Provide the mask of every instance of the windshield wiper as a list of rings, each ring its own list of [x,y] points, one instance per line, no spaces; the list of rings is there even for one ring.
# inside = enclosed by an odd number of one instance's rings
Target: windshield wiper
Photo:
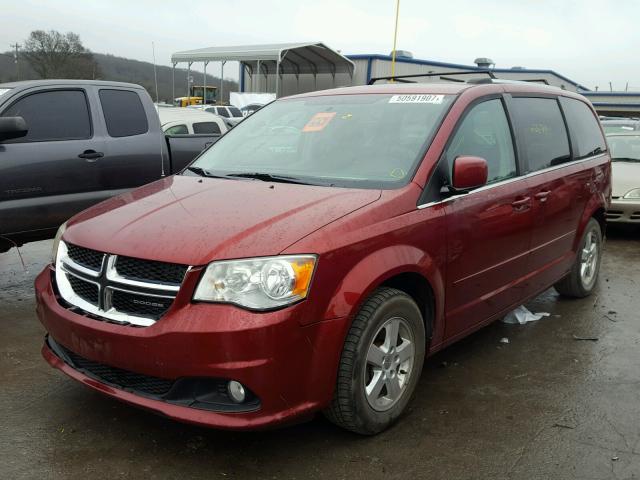
[[[189,166],[184,169],[195,173],[200,176],[211,178],[227,178],[227,176],[225,175],[217,175],[210,172],[209,171],[197,166]]]
[[[289,183],[294,184],[310,185],[313,183],[306,182],[296,178],[292,177],[269,174],[270,173],[258,172],[251,173],[249,172],[244,172],[240,173],[232,173],[225,175],[228,177],[236,177],[243,178],[256,179],[267,182]]]

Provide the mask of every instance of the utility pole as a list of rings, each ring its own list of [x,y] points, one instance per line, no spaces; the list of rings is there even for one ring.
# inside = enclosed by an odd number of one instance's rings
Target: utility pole
[[[396,0],[396,5],[395,26],[394,31],[393,48],[392,53],[391,74],[392,78],[395,74],[396,52],[398,25],[399,12],[400,4],[400,0]],[[395,79],[391,78],[391,83],[393,83]]]
[[[14,62],[16,66],[16,74],[17,80],[20,80],[20,71],[18,58],[18,54],[20,46],[21,45],[16,42],[15,44],[11,44],[10,47],[14,49]]]

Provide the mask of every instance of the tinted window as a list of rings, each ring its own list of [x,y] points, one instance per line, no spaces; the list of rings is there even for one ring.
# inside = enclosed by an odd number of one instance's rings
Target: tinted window
[[[186,125],[182,124],[180,125],[176,125],[168,128],[165,132],[166,135],[179,135],[188,134],[188,130]]]
[[[590,108],[584,103],[578,100],[567,98],[560,98],[574,146],[574,156],[577,158],[584,158],[606,150],[606,145],[597,120]]]
[[[227,118],[229,117],[229,114],[226,108],[224,107],[217,107],[218,115]]]
[[[148,129],[147,117],[139,97],[136,92],[121,90],[115,90],[101,89],[99,94],[108,132],[111,137],[120,137],[131,136],[146,133]]]
[[[570,160],[570,151],[568,138],[564,122],[557,100],[545,98],[513,98],[513,114],[516,132],[528,164],[528,172],[536,171],[565,162]]]
[[[7,109],[1,116],[20,116],[24,118],[28,126],[28,134],[24,137],[13,140],[14,144],[20,142],[83,139],[91,137],[91,124],[88,106],[84,92],[79,90],[58,90],[32,94],[21,98]]]
[[[234,107],[228,107],[228,109],[230,112],[232,117],[242,117],[242,113],[238,108]]]
[[[220,134],[221,132],[219,127],[216,122],[199,122],[193,124],[193,130],[194,134]]]
[[[455,158],[464,155],[483,157],[488,163],[488,183],[500,181],[516,175],[516,163],[511,134],[506,115],[501,101],[497,99],[484,102],[473,107],[465,117],[455,134],[447,150],[446,157],[451,170]]]

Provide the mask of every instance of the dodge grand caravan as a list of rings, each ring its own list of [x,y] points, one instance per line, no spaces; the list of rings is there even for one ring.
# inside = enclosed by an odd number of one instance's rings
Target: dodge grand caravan
[[[280,99],[247,118],[180,173],[106,201],[77,215],[57,232],[52,263],[36,278],[37,312],[47,332],[42,354],[50,364],[80,382],[107,395],[185,422],[234,429],[252,429],[303,420],[322,410],[334,423],[361,434],[374,434],[390,426],[404,411],[419,379],[424,358],[489,323],[551,286],[566,297],[587,297],[596,286],[603,244],[604,217],[610,198],[610,158],[596,114],[583,96],[549,87],[488,80],[454,84],[386,84],[321,91]]]

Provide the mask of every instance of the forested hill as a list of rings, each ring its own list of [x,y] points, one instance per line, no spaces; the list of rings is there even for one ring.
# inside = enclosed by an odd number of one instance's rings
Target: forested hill
[[[139,61],[106,54],[92,53],[97,63],[96,79],[129,82],[144,86],[155,101],[154,71],[152,63]],[[172,76],[171,67],[163,66],[157,66],[158,80],[158,91],[160,101],[170,102],[172,95]],[[13,57],[10,52],[0,53],[0,83],[10,81],[17,80],[17,72]],[[176,96],[186,95],[186,69],[176,68],[175,74]],[[19,63],[21,80],[34,79],[39,78],[24,59]],[[224,100],[228,101],[228,92],[239,90],[236,81],[225,81],[224,88]],[[220,87],[220,79],[207,74],[207,84]],[[203,74],[198,72],[194,74],[194,83],[200,85],[203,81]]]

